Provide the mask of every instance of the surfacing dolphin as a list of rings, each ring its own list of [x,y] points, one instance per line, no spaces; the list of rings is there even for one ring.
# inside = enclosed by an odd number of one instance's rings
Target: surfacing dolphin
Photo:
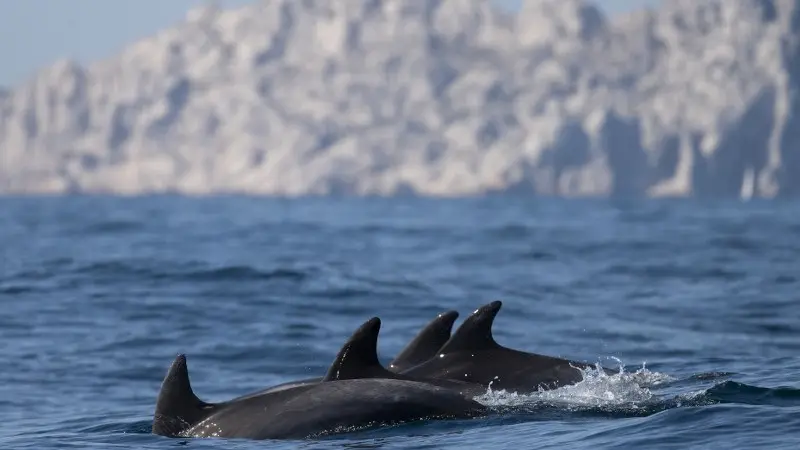
[[[501,301],[494,301],[479,308],[471,314],[442,347],[436,356],[421,364],[401,372],[416,379],[445,379],[466,381],[497,390],[503,390],[521,393],[552,389],[582,381],[583,375],[580,369],[589,369],[595,367],[590,364],[511,349],[500,345],[494,339],[492,333],[492,324],[502,305]]]
[[[419,332],[389,364],[388,370],[397,373],[417,365],[433,357],[442,346],[449,339],[453,325],[459,314],[451,310],[439,314],[424,327]],[[258,392],[262,393],[273,392],[293,387],[321,382],[324,377],[312,377],[309,378],[291,381],[272,386]]]
[[[408,376],[390,371],[380,363],[377,352],[377,344],[381,323],[379,318],[373,317],[361,325],[351,336],[341,349],[322,381],[371,378],[391,379],[422,382],[453,390],[468,398],[472,398],[486,393],[487,389],[479,384],[461,380],[441,379]]]
[[[381,425],[428,419],[471,418],[487,413],[486,407],[462,394],[459,390],[443,386],[472,386],[468,383],[439,380],[436,385],[411,379],[386,371],[369,363],[369,345],[364,346],[364,340],[372,339],[375,324],[374,319],[364,324],[345,345],[321,382],[286,387],[279,390],[249,394],[222,403],[207,403],[198,398],[191,387],[185,355],[179,355],[172,364],[164,380],[157,400],[152,429],[153,434],[174,437],[215,437],[261,439],[297,439],[352,431]]]
[[[436,355],[438,351],[447,341],[450,337],[455,320],[459,317],[459,312],[451,310],[440,314],[426,325],[404,349],[389,363],[388,368],[390,371],[398,373],[422,363]]]

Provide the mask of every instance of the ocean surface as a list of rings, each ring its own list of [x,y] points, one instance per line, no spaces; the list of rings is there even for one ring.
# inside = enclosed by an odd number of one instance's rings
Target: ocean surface
[[[104,448],[321,449],[357,448],[514,449],[799,449],[800,437],[800,204],[786,201],[752,202],[549,200],[502,198],[455,200],[405,199],[315,199],[287,200],[244,197],[186,198],[166,196],[129,198],[79,197],[0,199],[0,449]],[[462,313],[456,326],[473,310],[494,299],[504,302],[493,328],[497,341],[512,348],[600,363],[619,372],[611,377],[589,372],[579,385],[527,396],[491,391],[478,399],[499,412],[489,417],[466,421],[430,421],[311,440],[266,442],[213,439],[173,439],[150,435],[155,399],[167,369],[177,353],[186,353],[193,389],[205,401],[221,401],[285,381],[322,375],[349,334],[373,315],[383,320],[379,344],[382,361],[388,362],[434,315],[452,308]]]

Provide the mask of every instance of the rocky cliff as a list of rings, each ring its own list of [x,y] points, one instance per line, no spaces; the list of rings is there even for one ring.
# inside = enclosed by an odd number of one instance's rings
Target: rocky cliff
[[[236,10],[197,9],[190,12],[185,21],[126,48],[115,57],[83,67],[68,61],[58,62],[29,81],[0,93],[0,193],[110,192],[132,194],[152,192],[277,194],[466,195],[499,192],[568,196],[792,196],[800,192],[800,39],[800,0],[667,0],[661,9],[608,18],[589,3],[578,0],[528,0],[517,15],[495,11],[488,0],[269,0]]]

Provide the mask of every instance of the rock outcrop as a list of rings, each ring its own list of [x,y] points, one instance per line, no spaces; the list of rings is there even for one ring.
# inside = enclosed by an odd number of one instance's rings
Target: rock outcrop
[[[159,192],[203,193],[238,192],[280,195],[468,195],[504,192],[556,196],[693,196],[758,197],[795,196],[800,189],[800,0],[666,0],[662,8],[608,19],[590,3],[579,0],[530,0],[513,16],[494,9],[489,0],[268,0],[232,11],[207,7],[191,11],[184,22],[127,47],[118,56],[83,67],[71,61],[59,61],[27,82],[0,93],[0,193],[48,193],[87,192],[133,194]]]

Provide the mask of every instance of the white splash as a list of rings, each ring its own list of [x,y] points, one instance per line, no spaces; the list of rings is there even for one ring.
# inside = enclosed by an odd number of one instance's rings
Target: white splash
[[[625,372],[621,367],[619,372],[610,375],[605,373],[599,364],[593,369],[581,370],[584,378],[581,382],[551,390],[541,390],[528,394],[520,394],[503,390],[493,390],[490,385],[486,393],[474,399],[489,407],[511,407],[543,405],[562,407],[566,409],[576,409],[618,407],[633,408],[657,399],[657,395],[650,390],[662,383],[675,380],[672,376],[662,373],[649,371],[645,366],[632,373]]]

